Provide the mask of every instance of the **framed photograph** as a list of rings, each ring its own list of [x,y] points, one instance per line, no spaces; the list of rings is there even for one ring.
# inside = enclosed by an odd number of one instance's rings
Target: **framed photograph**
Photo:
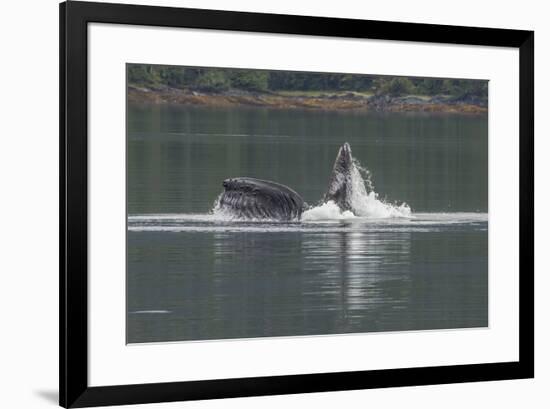
[[[526,31],[69,1],[60,5],[60,403],[64,408],[526,378],[534,377],[534,204],[534,32]]]

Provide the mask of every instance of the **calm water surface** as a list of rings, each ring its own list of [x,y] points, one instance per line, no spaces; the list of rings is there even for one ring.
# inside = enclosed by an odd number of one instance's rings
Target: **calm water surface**
[[[488,325],[487,289],[487,116],[404,114],[327,113],[292,110],[236,109],[217,110],[164,105],[128,106],[128,212],[127,337],[129,343],[146,342],[431,329],[481,327]],[[288,223],[235,222],[208,215],[226,177],[249,176],[273,180],[292,186],[309,204],[316,204],[325,192],[338,145],[349,141],[355,156],[371,173],[376,192],[388,202],[405,202],[413,209],[411,218],[328,220]]]

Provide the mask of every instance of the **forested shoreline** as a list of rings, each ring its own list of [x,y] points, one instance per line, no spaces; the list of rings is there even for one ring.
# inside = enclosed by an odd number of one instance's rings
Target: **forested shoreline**
[[[348,74],[314,73],[216,68],[206,68],[136,64],[127,64],[128,97],[131,102],[170,103],[226,107],[236,105],[278,108],[301,108],[339,110],[346,109],[388,111],[416,111],[487,113],[488,82],[483,80],[446,79]]]

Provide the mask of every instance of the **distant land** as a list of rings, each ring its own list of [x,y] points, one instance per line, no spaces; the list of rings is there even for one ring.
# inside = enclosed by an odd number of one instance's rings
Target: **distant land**
[[[351,74],[306,73],[300,72],[188,67],[135,64],[129,64],[127,74],[128,98],[129,102],[162,104],[166,103],[218,107],[247,106],[279,109],[346,110],[390,112],[426,112],[486,114],[488,110],[488,82],[483,80],[472,80],[382,76]]]

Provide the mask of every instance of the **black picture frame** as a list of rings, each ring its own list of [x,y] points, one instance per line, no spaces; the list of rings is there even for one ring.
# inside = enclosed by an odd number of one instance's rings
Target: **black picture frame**
[[[60,326],[60,405],[64,407],[80,407],[298,393],[527,378],[534,378],[534,32],[517,30],[358,20],[348,19],[267,14],[70,1],[60,4],[60,252]],[[93,22],[147,26],[178,27],[270,33],[375,39],[504,47],[519,49],[519,68],[520,100],[519,108],[520,208],[520,265],[519,288],[520,318],[519,361],[511,362],[344,372],[145,384],[92,387],[88,386],[88,345],[87,292],[88,250],[87,95],[87,25]]]

